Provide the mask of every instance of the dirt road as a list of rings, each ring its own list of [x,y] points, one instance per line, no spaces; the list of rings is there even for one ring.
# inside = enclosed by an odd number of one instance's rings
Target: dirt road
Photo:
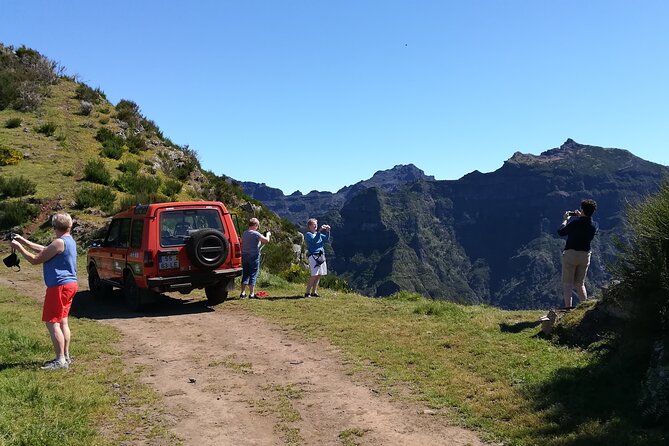
[[[336,348],[323,341],[309,342],[300,339],[298,335],[250,314],[239,307],[223,304],[211,309],[203,300],[166,299],[155,313],[139,314],[129,312],[118,302],[99,303],[93,299],[82,282],[72,316],[87,317],[115,327],[123,334],[122,346],[129,370],[143,369],[141,380],[163,396],[164,412],[173,433],[187,445],[199,446],[216,445],[406,445],[416,446],[445,445],[482,445],[475,433],[446,424],[445,418],[416,405],[394,399],[373,389],[373,383],[361,384],[351,379]],[[0,276],[0,283],[27,295],[40,296],[44,290],[38,272]]]

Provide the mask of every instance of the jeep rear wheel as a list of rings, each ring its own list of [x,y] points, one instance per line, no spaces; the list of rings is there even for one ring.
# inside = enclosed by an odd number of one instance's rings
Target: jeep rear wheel
[[[205,287],[205,293],[208,301],[212,304],[218,304],[223,302],[227,299],[228,293],[225,284],[221,284],[212,286]]]
[[[110,296],[113,289],[110,285],[103,283],[99,276],[99,275],[95,266],[91,264],[88,271],[88,280],[89,290],[97,297],[102,298],[106,298]]]
[[[187,253],[190,260],[194,265],[202,269],[210,270],[218,267],[226,260],[229,250],[229,243],[222,232],[214,229],[205,229],[193,233],[187,242],[186,247]]]
[[[126,305],[133,311],[139,311],[143,306],[143,299],[142,299],[144,292],[138,287],[132,274],[128,274],[125,279],[124,284],[123,291],[125,299]]]

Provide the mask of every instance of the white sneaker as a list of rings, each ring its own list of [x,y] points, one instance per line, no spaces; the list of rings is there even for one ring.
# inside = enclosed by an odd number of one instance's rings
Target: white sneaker
[[[62,362],[58,359],[54,359],[54,360],[48,362],[44,364],[41,368],[43,370],[63,369],[67,369],[69,367],[68,363],[64,360]]]

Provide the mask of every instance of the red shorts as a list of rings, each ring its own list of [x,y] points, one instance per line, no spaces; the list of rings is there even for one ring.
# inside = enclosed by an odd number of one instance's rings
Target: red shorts
[[[78,282],[73,282],[64,285],[56,286],[47,288],[43,307],[42,322],[58,323],[62,322],[62,319],[68,317],[73,298],[77,292],[78,288]]]

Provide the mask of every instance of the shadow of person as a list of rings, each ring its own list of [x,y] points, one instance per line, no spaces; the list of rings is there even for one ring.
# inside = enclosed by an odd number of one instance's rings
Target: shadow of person
[[[130,310],[125,303],[122,291],[117,289],[107,297],[102,298],[89,291],[79,291],[73,300],[70,315],[81,318],[87,318],[95,320],[136,318],[146,316],[157,317],[203,313],[215,311],[206,300],[188,299],[181,299],[161,294],[155,303],[147,306],[140,312]]]
[[[279,300],[290,300],[307,299],[311,299],[308,297],[303,296],[305,295],[295,295],[291,296],[270,296],[264,297],[258,300],[266,300],[270,301]]]
[[[42,361],[18,361],[20,362],[6,363],[0,363],[0,372],[4,370],[11,369],[34,369],[40,367],[45,363]]]
[[[536,321],[525,321],[512,324],[504,323],[499,323],[500,331],[507,333],[518,333],[526,329],[538,327],[542,323],[538,320]]]

